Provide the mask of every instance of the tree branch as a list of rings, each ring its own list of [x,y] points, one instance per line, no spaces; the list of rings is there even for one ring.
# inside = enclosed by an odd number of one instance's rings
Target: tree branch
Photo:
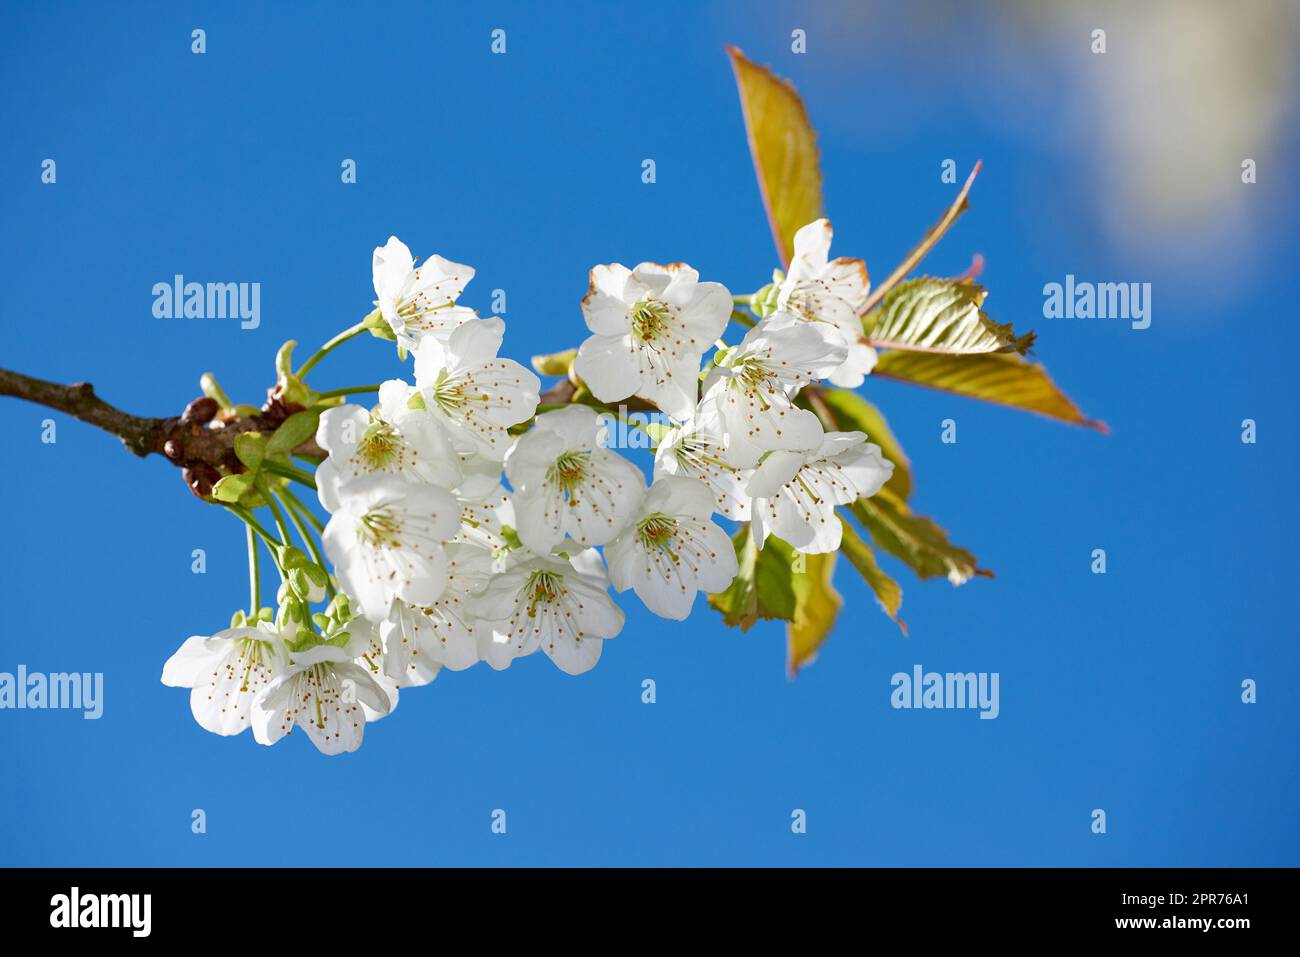
[[[937,243],[956,220],[968,207],[967,197],[975,179],[981,169],[982,161],[977,161],[971,173],[948,210],[944,213],[939,222],[926,233],[922,240],[881,284],[872,290],[860,314],[865,317],[880,303],[889,290],[909,274]]]
[[[8,395],[65,413],[117,436],[128,450],[140,457],[158,453],[182,469],[186,483],[198,497],[206,497],[220,476],[245,471],[232,449],[237,435],[251,431],[271,433],[299,407],[281,400],[275,388],[268,390],[268,399],[259,412],[242,416],[220,409],[216,400],[205,396],[192,401],[181,415],[163,418],[141,417],[120,410],[99,398],[90,383],[56,384],[0,368],[0,395]],[[312,438],[294,450],[297,455],[320,458],[325,455]]]
[[[124,412],[108,404],[95,395],[92,384],[84,382],[64,385],[49,382],[0,368],[0,395],[9,395],[60,411],[116,435],[130,451],[139,456],[162,451],[156,439],[164,430],[165,419],[139,417]]]

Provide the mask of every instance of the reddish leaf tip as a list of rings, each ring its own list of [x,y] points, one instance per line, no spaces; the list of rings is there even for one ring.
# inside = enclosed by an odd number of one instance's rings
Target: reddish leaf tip
[[[972,282],[979,277],[985,267],[985,259],[983,255],[977,252],[972,257],[971,263],[967,270],[957,277],[956,281],[961,282]]]

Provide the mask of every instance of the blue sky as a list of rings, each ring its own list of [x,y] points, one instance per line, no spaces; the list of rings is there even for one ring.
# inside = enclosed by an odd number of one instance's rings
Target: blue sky
[[[92,380],[107,400],[142,415],[178,412],[210,369],[234,396],[256,402],[273,379],[273,352],[288,337],[313,347],[370,309],[370,251],[390,236],[478,268],[463,302],[486,311],[493,288],[508,291],[506,354],[518,359],[579,343],[587,269],[596,262],[685,261],[739,293],[757,288],[775,265],[723,43],[734,43],[796,82],[818,127],[836,254],[858,256],[882,279],[953,198],[940,163],[985,161],[970,209],[926,264],[937,275],[960,273],[980,251],[992,317],[1040,332],[1036,356],[1110,436],[887,382],[866,383],[914,461],[916,509],[933,516],[998,575],[955,589],[884,560],[905,588],[903,638],[845,567],[836,579],[847,608],[819,659],[790,682],[780,627],[727,631],[706,606],[672,627],[634,606],[594,672],[572,679],[537,655],[500,674],[481,666],[408,693],[354,755],[326,760],[300,734],[272,749],[206,734],[191,721],[185,693],[159,684],[162,663],[187,635],[219,629],[247,598],[243,532],[228,514],[195,501],[163,459],[134,460],[108,435],[59,416],[56,444],[40,443],[43,409],[2,400],[4,530],[0,670],[104,672],[105,714],[0,711],[0,864],[433,865],[1292,865],[1300,863],[1294,601],[1296,426],[1292,362],[1299,340],[1286,273],[1300,251],[1294,227],[1295,108],[1269,77],[1275,111],[1250,130],[1260,181],[1243,186],[1236,161],[1155,171],[1189,185],[1174,214],[1141,205],[1151,190],[1122,191],[1149,156],[1096,102],[1113,69],[1143,99],[1138,27],[1111,12],[1105,57],[1088,52],[1089,20],[960,14],[930,3],[913,20],[898,8],[788,5],[410,4],[4,4],[0,15],[0,257],[7,283],[0,365],[56,381]],[[1152,327],[1042,318],[1042,286],[1065,277],[1153,283]],[[151,287],[179,273],[198,281],[260,281],[262,325],[154,320]],[[999,672],[1002,714],[891,709],[890,675],[919,663],[929,670]],[[321,364],[322,384],[373,382],[401,372],[388,346],[364,338]],[[507,55],[489,53],[491,29],[507,30]],[[790,29],[808,31],[808,53],[790,52]],[[1090,832],[1091,809],[1106,809],[1108,834]],[[1242,679],[1258,681],[1258,704],[1240,702]],[[191,549],[207,550],[207,574],[191,574]],[[190,53],[191,29],[207,30],[207,53]],[[958,421],[958,443],[939,442],[944,418]],[[1107,575],[1088,569],[1096,547],[1107,549]],[[507,835],[490,833],[495,808],[508,811]],[[57,184],[40,183],[43,159],[57,160]],[[641,704],[642,679],[657,681],[657,704]],[[1245,417],[1258,421],[1258,443],[1240,442]],[[345,158],[357,161],[358,183],[339,182]],[[808,833],[791,834],[794,808],[807,811]],[[656,160],[657,183],[641,183],[642,159]],[[206,811],[207,834],[191,834],[192,810]]]

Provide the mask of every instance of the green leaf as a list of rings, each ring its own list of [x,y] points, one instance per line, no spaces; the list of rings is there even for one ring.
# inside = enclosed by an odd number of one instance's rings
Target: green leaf
[[[974,576],[993,577],[992,572],[980,568],[974,555],[950,542],[945,531],[930,519],[911,512],[906,503],[885,488],[872,497],[860,499],[851,506],[853,513],[869,532],[877,546],[908,564],[922,579],[945,576],[955,585],[962,584]]]
[[[300,445],[316,434],[320,414],[318,410],[308,409],[290,415],[277,429],[267,444],[266,455],[287,455]]]
[[[223,477],[213,486],[212,497],[221,502],[236,503],[253,487],[253,473],[240,473]]]
[[[822,179],[815,133],[801,99],[791,84],[746,58],[738,48],[728,46],[737,83],[751,151],[762,197],[782,266],[788,266],[792,254],[794,232],[822,216]]]
[[[796,597],[792,580],[794,576],[795,550],[783,540],[770,535],[765,538],[764,545],[758,556],[755,579],[758,598],[759,613],[764,618],[790,621],[793,617],[796,609]]]
[[[532,356],[531,363],[537,374],[551,376],[567,376],[577,354],[577,349],[570,349],[550,354]]]
[[[266,438],[261,432],[246,432],[237,436],[234,443],[234,451],[238,459],[252,472],[257,472],[265,456],[268,442]]]
[[[899,351],[880,355],[872,375],[911,383],[1032,412],[1064,422],[1093,428],[1107,434],[1110,428],[1103,422],[1088,418],[1052,380],[1043,366],[1023,359],[1013,354],[996,354],[969,356],[955,356]]]
[[[793,617],[787,628],[788,669],[793,677],[799,669],[812,661],[829,635],[843,601],[831,583],[837,554],[833,553],[803,555],[804,570],[792,576],[795,605]]]
[[[875,347],[961,355],[1013,351],[1023,355],[1034,342],[1035,333],[1017,336],[1010,326],[993,322],[981,309],[986,293],[983,287],[975,283],[926,277],[901,282],[887,294],[876,311],[867,316],[866,326],[871,344]]]
[[[721,592],[708,596],[709,604],[722,613],[725,624],[747,630],[758,618],[755,585],[755,576],[758,551],[751,538],[749,523],[741,526],[732,540],[738,564],[738,573],[728,588]]]
[[[745,631],[760,619],[792,620],[795,610],[795,598],[792,581],[793,551],[784,541],[768,536],[760,553],[751,537],[749,524],[744,524],[733,537],[739,568],[737,576],[726,590],[709,596],[709,603],[722,614],[726,624]]]
[[[912,477],[910,471],[910,462],[879,409],[860,395],[847,389],[829,388],[820,391],[820,397],[831,413],[838,431],[860,431],[865,433],[871,441],[879,446],[885,458],[894,464],[894,472],[885,486],[903,500],[909,499],[912,489]]]
[[[898,626],[903,633],[907,635],[907,626],[898,616],[902,601],[902,590],[896,581],[881,569],[870,546],[860,537],[854,527],[841,516],[843,537],[840,550],[862,576],[874,593],[882,609]]]

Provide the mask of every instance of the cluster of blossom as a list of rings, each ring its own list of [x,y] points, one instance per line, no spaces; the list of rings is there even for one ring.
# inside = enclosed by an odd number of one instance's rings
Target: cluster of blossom
[[[230,630],[189,638],[164,666],[163,683],[191,688],[192,713],[203,728],[225,736],[251,728],[258,743],[273,744],[298,725],[323,753],[357,749],[367,724],[394,709],[400,688],[428,684],[442,668],[461,670],[483,661],[496,670],[541,649],[564,673],[581,674],[597,664],[605,640],[620,634],[625,618],[609,591],[632,592],[656,616],[685,620],[698,593],[725,590],[739,571],[732,542],[713,516],[751,523],[756,544],[773,534],[805,554],[837,550],[842,530],[834,508],[877,492],[893,469],[862,432],[825,432],[817,415],[794,402],[802,387],[820,380],[856,387],[876,361],[860,326],[869,286],[862,260],[829,259],[830,225],[820,219],[798,231],[790,271],[767,291],[762,317],[734,347],[720,340],[734,310],[732,293],[683,264],[597,265],[580,308],[591,333],[574,358],[575,374],[600,404],[641,397],[672,419],[659,440],[649,485],[641,468],[606,446],[604,422],[593,407],[577,403],[537,414],[541,382],[530,370],[499,355],[505,324],[456,304],[475,270],[435,256],[417,267],[408,248],[395,237],[373,254],[375,301],[403,353],[413,357],[413,384],[396,379],[383,383],[373,409],[346,403],[323,412],[316,441],[328,454],[315,474],[320,504],[331,515],[321,537],[341,592],[316,616],[294,613],[283,585],[280,610],[237,615]],[[312,602],[325,596],[310,584]]]

